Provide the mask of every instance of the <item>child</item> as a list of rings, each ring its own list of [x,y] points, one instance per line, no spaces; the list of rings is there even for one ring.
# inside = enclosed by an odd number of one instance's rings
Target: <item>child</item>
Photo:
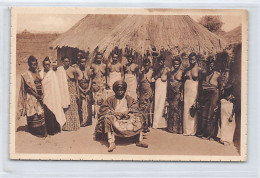
[[[231,85],[227,85],[224,90],[223,96],[220,102],[221,102],[221,124],[218,136],[220,139],[220,143],[225,144],[223,145],[228,146],[233,143],[233,138],[236,125],[235,120],[235,98],[232,93],[233,93],[233,86]]]

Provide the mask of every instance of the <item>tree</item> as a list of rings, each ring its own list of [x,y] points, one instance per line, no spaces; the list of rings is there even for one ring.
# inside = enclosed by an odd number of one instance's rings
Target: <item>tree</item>
[[[223,21],[222,23],[221,18],[220,16],[216,16],[212,15],[213,16],[207,15],[205,16],[203,16],[199,21],[199,23],[208,29],[209,31],[214,32],[221,30],[222,24],[223,26]]]

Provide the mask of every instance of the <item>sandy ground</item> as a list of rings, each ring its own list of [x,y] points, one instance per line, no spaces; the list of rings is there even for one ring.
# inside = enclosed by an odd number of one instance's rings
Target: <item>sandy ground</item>
[[[63,132],[53,136],[49,136],[45,138],[39,138],[32,135],[26,131],[26,119],[22,119],[18,121],[16,136],[16,153],[53,153],[57,154],[61,153],[74,154],[129,154],[152,155],[212,155],[210,156],[219,155],[230,155],[235,156],[239,155],[238,151],[233,145],[229,146],[225,146],[215,141],[202,140],[202,139],[192,136],[186,136],[169,133],[163,130],[157,129],[151,129],[151,132],[146,134],[144,141],[149,144],[149,148],[141,148],[136,146],[133,140],[125,142],[124,140],[120,139],[116,142],[117,148],[111,153],[107,153],[107,146],[106,142],[95,141],[94,138],[95,119],[93,125],[81,128],[77,131]]]

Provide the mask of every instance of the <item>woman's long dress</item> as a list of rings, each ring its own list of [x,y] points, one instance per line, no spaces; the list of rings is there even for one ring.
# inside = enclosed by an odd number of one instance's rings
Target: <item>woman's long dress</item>
[[[218,136],[222,142],[224,142],[233,143],[233,139],[236,125],[235,120],[235,113],[232,118],[232,122],[229,122],[229,118],[231,117],[233,108],[233,103],[225,99],[221,99],[221,125],[220,129],[218,133]]]
[[[183,134],[186,135],[195,135],[197,130],[197,113],[192,117],[190,113],[190,109],[191,107],[195,102],[197,98],[198,92],[198,81],[195,81],[191,79],[188,80],[187,79],[184,85],[184,103],[183,122]]]
[[[70,105],[68,109],[65,109],[66,122],[63,127],[63,130],[66,131],[74,131],[79,129],[80,127],[80,121],[78,111],[78,107],[76,99],[77,95],[76,84],[75,79],[71,79],[67,74],[68,87],[70,96]]]
[[[163,82],[161,78],[158,78],[155,83],[155,100],[154,113],[153,124],[153,128],[166,128],[167,126],[166,118],[164,117],[165,107],[166,98],[167,88],[167,80]]]
[[[29,133],[36,136],[41,137],[46,137],[47,135],[46,127],[42,103],[32,94],[31,94],[30,90],[32,90],[38,94],[40,95],[42,94],[42,90],[41,79],[39,73],[32,74],[32,72],[28,70],[22,74],[21,77],[21,85],[18,102],[18,109],[17,113],[19,119],[22,115],[27,117],[27,125]]]
[[[169,81],[168,90],[169,95],[168,96],[169,106],[168,125],[168,131],[173,133],[182,134],[183,132],[183,119],[182,115],[183,107],[183,103],[181,99],[182,95],[183,89],[182,81],[179,81],[175,79],[173,79]]]
[[[131,74],[125,74],[125,81],[127,84],[127,89],[126,94],[127,94],[132,97],[136,100],[137,100],[137,91],[136,93],[137,87],[137,80],[135,75]]]
[[[82,127],[84,127],[92,124],[92,92],[85,94],[81,92],[80,99],[79,109],[80,123]],[[81,88],[81,90],[86,90],[89,86],[88,87],[90,80],[89,82],[89,77],[86,77],[87,74],[84,72],[82,72],[83,76],[83,77],[79,82],[79,84]]]

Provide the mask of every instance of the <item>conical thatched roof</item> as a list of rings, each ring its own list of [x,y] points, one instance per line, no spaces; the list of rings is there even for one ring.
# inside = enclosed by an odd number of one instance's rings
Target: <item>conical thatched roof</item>
[[[214,53],[219,50],[225,47],[225,41],[216,35],[212,33],[202,26],[186,15],[185,16],[181,15],[153,15],[155,16],[147,15],[131,15],[125,19],[113,30],[103,39],[99,42],[98,47],[102,50],[106,49],[105,56],[108,56],[110,51],[116,46],[123,48],[127,45],[137,51],[143,54],[146,49],[152,46],[159,48],[173,48],[177,46],[181,52],[182,51],[191,52],[192,50],[196,52],[201,52]]]
[[[52,47],[60,47],[67,46],[80,49],[81,50],[86,50],[84,51],[92,50],[96,47],[97,43],[102,39],[116,26],[121,23],[123,19],[124,19],[128,16],[126,15],[113,15],[93,14],[89,14],[77,23],[70,29],[66,32],[59,36],[54,42],[49,45]]]
[[[226,33],[222,36],[228,43],[241,43],[242,39],[242,27],[241,25],[232,30]]]

